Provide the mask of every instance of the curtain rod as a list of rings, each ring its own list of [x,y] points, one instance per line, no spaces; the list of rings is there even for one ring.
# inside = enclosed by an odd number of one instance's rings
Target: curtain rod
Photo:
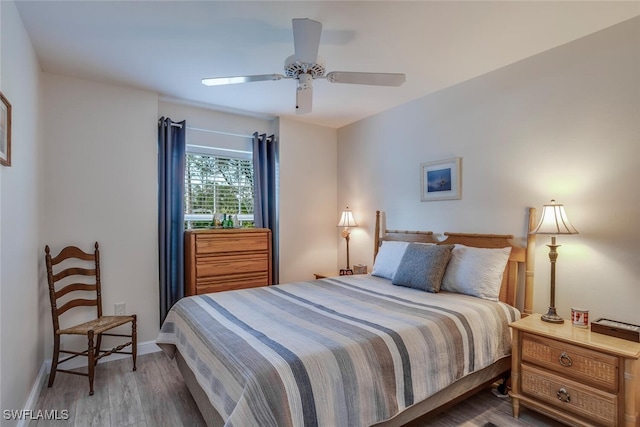
[[[230,136],[245,138],[253,138],[253,135],[248,135],[218,131],[200,128],[190,127],[192,126],[187,126],[187,130],[190,130],[204,132]],[[183,126],[179,123],[171,123],[172,126],[179,127],[181,128]]]

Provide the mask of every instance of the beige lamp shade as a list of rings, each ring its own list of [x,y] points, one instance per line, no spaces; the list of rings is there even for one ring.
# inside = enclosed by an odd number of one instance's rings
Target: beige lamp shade
[[[337,226],[340,227],[356,227],[358,226],[353,216],[352,211],[350,211],[348,207],[342,212],[340,220]]]
[[[552,235],[567,234],[578,234],[578,232],[569,220],[563,205],[555,203],[555,200],[551,200],[550,204],[543,205],[543,208],[540,220],[536,227],[532,232],[532,234],[548,234]]]

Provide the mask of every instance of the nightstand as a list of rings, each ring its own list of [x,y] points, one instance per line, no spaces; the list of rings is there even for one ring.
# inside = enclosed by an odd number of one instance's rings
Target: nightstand
[[[339,276],[339,272],[340,271],[336,270],[332,272],[314,273],[315,279],[321,279],[329,277]]]
[[[573,425],[584,426],[597,425],[634,427],[640,425],[640,343],[625,340],[592,332],[588,329],[573,327],[569,321],[559,324],[543,322],[538,315],[531,315],[511,324],[513,335],[512,358],[512,389],[510,393],[513,407],[513,416],[517,419],[522,405]]]
[[[314,273],[315,279],[321,279],[325,278],[330,277],[340,276],[340,270],[336,270],[332,271],[329,271],[321,273]],[[367,274],[365,273],[360,273],[363,274]],[[354,274],[356,273],[352,273],[352,275]]]

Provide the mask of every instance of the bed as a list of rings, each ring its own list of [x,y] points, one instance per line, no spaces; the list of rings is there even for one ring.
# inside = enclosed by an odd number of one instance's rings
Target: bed
[[[338,277],[183,298],[169,312],[156,341],[169,356],[174,358],[208,426],[369,426],[399,426],[446,407],[508,375],[511,364],[511,337],[508,325],[530,311],[533,277],[526,264],[531,265],[533,253],[530,237],[525,248],[514,244],[512,235],[445,233],[446,239],[439,241],[432,232],[384,229],[379,210],[376,215],[374,247],[375,261],[372,274]],[[495,265],[491,273],[481,272],[468,279],[475,285],[471,292],[456,287],[472,263],[498,257],[503,261],[486,263]],[[476,295],[477,276],[500,281],[486,294]],[[526,289],[521,309],[516,308],[518,284],[522,281]],[[424,279],[424,264],[429,264],[426,274],[437,277]],[[529,230],[533,222],[534,211],[530,209]],[[423,288],[441,282],[439,289]],[[518,279],[525,272],[525,280]]]

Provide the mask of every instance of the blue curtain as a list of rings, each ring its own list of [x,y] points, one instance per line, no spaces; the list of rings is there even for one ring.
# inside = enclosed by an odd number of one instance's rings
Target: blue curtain
[[[254,200],[254,222],[256,228],[270,228],[272,235],[272,272],[274,285],[279,283],[278,240],[278,212],[277,208],[278,204],[277,186],[278,170],[278,146],[276,138],[272,135],[268,136],[265,134],[259,135],[257,132],[253,134],[253,150],[254,184],[255,193]]]
[[[162,117],[158,122],[158,225],[159,247],[159,261],[160,325],[163,322],[169,310],[178,300],[184,296],[184,213],[183,209],[184,187],[186,131],[186,121],[172,123],[171,119]]]

